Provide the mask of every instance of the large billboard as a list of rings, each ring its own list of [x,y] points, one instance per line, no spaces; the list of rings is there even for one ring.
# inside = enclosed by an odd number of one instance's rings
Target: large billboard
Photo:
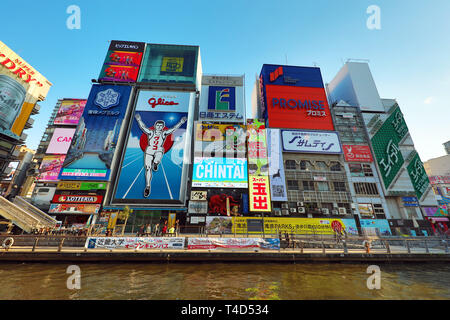
[[[416,154],[407,166],[407,170],[409,175],[415,191],[418,199],[422,199],[421,198],[427,189],[430,183],[422,162],[418,154]]]
[[[372,146],[377,163],[380,170],[385,188],[388,189],[396,175],[400,170],[404,162],[404,159],[399,148],[399,143],[407,135],[408,129],[398,106],[391,114],[371,139]]]
[[[273,201],[288,201],[287,194],[287,190],[285,182],[285,175],[283,163],[282,147],[281,140],[280,129],[267,129],[268,148],[269,172],[270,183],[271,199]]]
[[[77,125],[83,113],[87,100],[71,99],[63,99],[60,106],[53,123],[55,125]]]
[[[260,77],[260,84],[262,87],[262,91],[264,110],[261,110],[268,121],[268,127],[275,128],[308,129],[329,130],[334,130],[332,119],[329,108],[320,70],[319,68],[286,66],[276,65],[263,65]]]
[[[105,59],[104,64],[98,80],[122,82],[136,82],[138,75],[145,47],[145,43],[139,42],[118,41],[112,40]]]
[[[36,177],[37,181],[54,181],[58,180],[58,174],[59,174],[66,156],[67,155],[48,155],[43,158],[39,171],[41,173]]]
[[[281,130],[283,150],[287,152],[308,153],[337,154],[342,153],[339,137],[337,132],[321,131],[290,130]]]
[[[371,153],[370,148],[369,146],[359,145],[342,145],[344,153],[345,161],[350,162],[373,162],[372,154]]]
[[[17,140],[19,139],[25,126],[35,105],[38,100],[44,100],[52,84],[36,70],[1,41],[0,42],[0,133],[8,136]]]
[[[207,124],[196,122],[195,127],[194,152],[195,156],[202,157],[234,157],[241,158],[246,157],[246,126],[233,124],[226,125],[214,124]]]
[[[61,180],[88,180],[109,181],[111,163],[116,147],[120,130],[127,108],[131,90],[130,86],[97,85],[93,85],[85,108],[73,138],[62,169],[59,178]]]
[[[100,210],[101,206],[100,204],[74,204],[76,203],[68,204],[56,203],[50,205],[49,213],[54,214],[98,214]]]
[[[244,122],[245,118],[244,83],[244,76],[210,76],[202,75],[202,86],[199,105],[199,120],[223,122]]]
[[[46,154],[66,154],[71,144],[72,139],[76,130],[77,129],[67,128],[55,128],[53,135],[51,139],[48,147],[46,151]]]
[[[271,203],[269,183],[269,176],[259,176],[249,175],[249,187],[250,211],[255,212],[271,212]]]
[[[247,163],[247,159],[243,158],[205,158],[195,157],[194,161],[192,181],[192,187],[205,187],[228,188],[248,188]]]
[[[124,147],[113,199],[113,203],[167,204],[182,204],[184,200],[185,181],[187,172],[188,152],[189,138],[187,134],[192,126],[188,120],[189,111],[193,106],[194,94],[189,92],[165,92],[141,90],[138,94],[135,111],[133,115],[127,140]]]

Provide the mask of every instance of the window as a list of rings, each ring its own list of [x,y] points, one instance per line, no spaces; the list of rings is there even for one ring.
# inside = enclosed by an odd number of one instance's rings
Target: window
[[[312,181],[303,181],[303,190],[308,191],[315,191],[314,184],[314,182]]]
[[[301,160],[300,163],[300,170],[304,170],[309,171],[314,170],[314,168],[311,163],[310,161],[305,160]]]
[[[354,186],[356,194],[365,195],[377,195],[379,194],[375,183],[354,183]]]
[[[334,190],[335,191],[340,191],[345,192],[346,190],[345,183],[343,182],[333,182]]]
[[[287,183],[287,187],[289,191],[294,191],[299,190],[298,181],[296,180],[288,180]]]
[[[333,171],[342,171],[341,166],[342,165],[338,162],[331,162],[330,170]]]
[[[320,171],[328,171],[328,167],[324,161],[317,161],[316,164],[317,169]]]
[[[296,168],[296,164],[295,160],[286,160],[285,163],[286,170],[295,170]]]
[[[350,170],[351,176],[356,177],[373,177],[373,172],[371,168],[370,164],[349,164],[349,168]]]
[[[318,191],[329,191],[329,187],[328,182],[319,181],[318,183],[317,181]]]
[[[373,174],[370,164],[362,164],[362,171],[364,172],[364,176],[369,177],[373,177]]]

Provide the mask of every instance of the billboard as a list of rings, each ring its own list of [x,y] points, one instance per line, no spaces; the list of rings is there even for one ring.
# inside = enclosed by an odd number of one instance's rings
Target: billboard
[[[96,204],[101,204],[103,200],[103,196],[101,195],[78,194],[65,194],[57,193],[59,194],[55,194],[52,200],[52,203],[77,203]]]
[[[99,81],[135,82],[137,79],[145,47],[145,43],[139,42],[134,42],[118,41],[112,40],[108,51],[99,77]]]
[[[67,155],[48,155],[43,158],[39,171],[41,173],[36,177],[37,181],[54,181],[58,180],[58,176]]]
[[[105,190],[106,188],[106,183],[90,182],[65,181],[63,182],[58,182],[57,187],[58,190],[84,190],[88,191],[89,190]]]
[[[269,166],[267,156],[267,146],[266,131],[265,127],[264,122],[256,119],[247,119],[248,143],[247,147],[248,151],[248,165],[249,175],[262,176],[268,176]]]
[[[285,182],[285,175],[283,161],[282,149],[280,131],[279,129],[267,129],[268,148],[269,172],[270,183],[271,199],[273,201],[288,201],[287,194],[287,190]]]
[[[407,166],[407,170],[409,175],[415,191],[418,199],[420,199],[426,191],[430,183],[422,162],[418,154],[416,154]]]
[[[7,181],[11,181],[13,178],[18,166],[20,162],[18,161],[13,161],[8,164],[8,169],[9,167],[11,171],[1,180]]]
[[[185,187],[187,154],[188,142],[189,138],[187,134],[189,109],[193,106],[194,94],[189,92],[139,91],[134,114],[129,129],[129,134],[124,146],[113,202],[120,203],[135,203],[150,204],[154,203],[181,204],[185,196],[183,191]]]
[[[54,120],[53,125],[77,125],[83,113],[87,100],[71,99],[63,99],[63,100]]]
[[[290,217],[286,218],[270,217],[264,217],[264,234],[277,234],[286,232],[290,234],[330,235],[333,235],[337,232],[345,232],[349,235],[358,235],[356,223],[354,219],[341,219],[301,218],[294,218]],[[233,217],[233,228],[232,233],[236,233],[240,234],[245,233],[251,233],[248,230],[249,221],[254,220],[260,220],[263,218],[243,217]]]
[[[50,206],[49,213],[52,214],[58,214],[62,213],[66,214],[70,213],[71,214],[95,214],[99,213],[101,205],[99,204],[51,204]]]
[[[345,159],[345,161],[350,162],[373,162],[372,154],[371,153],[370,148],[369,146],[357,145],[342,145]]]
[[[185,239],[184,237],[158,237],[154,238],[150,237],[88,237],[85,244],[85,248],[95,249],[95,248],[118,249],[131,249],[135,250],[144,249],[155,249],[159,250],[166,249],[184,249]]]
[[[250,207],[250,211],[257,212],[271,212],[271,204],[269,182],[269,176],[257,176],[249,175],[249,189]]]
[[[127,108],[131,90],[130,86],[97,85],[93,85],[85,108],[73,138],[62,169],[59,178],[61,180],[87,180],[108,181],[110,173],[111,163],[116,147],[120,130]]]
[[[281,130],[283,149],[283,151],[291,152],[304,153],[338,154],[342,153],[339,137],[337,132],[315,131],[295,130]]]
[[[245,117],[244,84],[244,76],[208,76],[202,75],[202,86],[199,107],[199,120],[225,122],[243,122]]]
[[[192,182],[192,187],[205,187],[228,188],[248,188],[247,163],[247,159],[243,158],[207,158],[195,157],[194,160]]]
[[[388,221],[383,219],[361,219],[360,222],[363,234],[377,236],[375,235],[382,236],[390,236],[392,235]]]
[[[51,139],[48,147],[45,154],[66,154],[71,144],[76,129],[68,128],[55,128],[53,135]]]
[[[52,84],[36,70],[23,59],[2,42],[0,40],[0,133],[8,136],[16,140],[20,139],[23,130],[37,101],[45,98]]]
[[[306,67],[294,66],[278,65],[264,64],[262,68],[260,76],[262,77],[264,83],[274,85],[280,86],[295,87],[302,87],[323,88],[323,80],[321,75],[320,68],[314,67]]]
[[[188,249],[206,249],[210,250],[219,249],[223,250],[226,249],[253,249],[251,250],[257,249],[280,250],[280,240],[276,238],[210,238],[198,238],[188,237]]]
[[[202,157],[234,157],[241,158],[246,157],[246,126],[242,125],[228,124],[230,125],[210,124],[204,124],[196,121],[195,128],[194,150],[195,156]]]

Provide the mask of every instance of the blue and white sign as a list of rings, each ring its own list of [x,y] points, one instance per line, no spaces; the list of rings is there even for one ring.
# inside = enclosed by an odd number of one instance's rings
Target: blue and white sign
[[[307,153],[339,154],[342,153],[341,144],[337,132],[331,131],[316,131],[294,130],[282,130],[281,132],[282,136],[283,150],[288,152]]]
[[[391,232],[388,221],[384,219],[360,219],[360,224],[364,234],[371,235],[391,236]]]
[[[194,160],[192,183],[192,187],[207,187],[230,188],[247,188],[248,186],[247,159],[241,158],[204,158],[196,157]]]

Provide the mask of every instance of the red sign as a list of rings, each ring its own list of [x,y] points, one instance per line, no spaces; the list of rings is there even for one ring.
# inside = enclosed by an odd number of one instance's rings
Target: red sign
[[[334,130],[332,119],[329,108],[324,88],[310,87],[284,86],[278,85],[266,85],[267,110],[269,123],[269,127],[280,128],[305,129],[324,130]]]
[[[93,204],[102,203],[103,197],[102,195],[67,195],[56,194],[53,198],[52,203],[86,203]]]
[[[373,162],[373,159],[369,146],[355,145],[343,145],[343,149],[346,162]]]
[[[167,101],[164,99],[160,98],[159,97],[157,101],[155,98],[150,98],[148,101],[149,105],[153,108],[154,108],[159,105],[169,105],[167,106],[175,105],[179,105],[179,103],[172,101]]]
[[[431,184],[450,184],[450,176],[430,176],[429,179]]]

